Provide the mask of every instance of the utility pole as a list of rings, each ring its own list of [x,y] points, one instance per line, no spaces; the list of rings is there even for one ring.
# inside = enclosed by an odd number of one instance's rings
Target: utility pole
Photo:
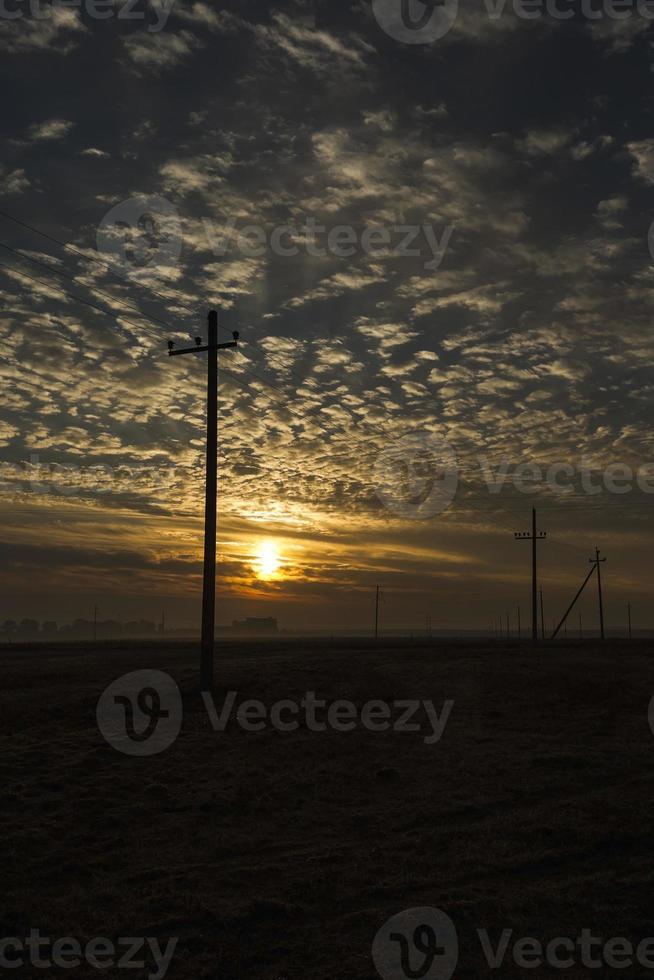
[[[233,332],[233,342],[218,345],[218,313],[212,310],[208,316],[208,342],[203,346],[201,337],[195,337],[195,347],[176,350],[173,341],[168,342],[168,356],[174,356],[207,352],[207,425],[206,458],[205,519],[204,544],[203,586],[200,681],[203,692],[213,688],[214,669],[215,619],[216,567],[217,491],[218,384],[218,350],[237,348],[239,336],[238,332]]]
[[[547,537],[546,532],[539,532],[537,529],[537,519],[535,507],[532,511],[532,529],[531,533],[516,533],[514,536],[516,540],[527,540],[532,542],[532,639],[535,646],[538,642],[538,583],[537,566],[537,541],[543,540]]]
[[[588,560],[597,569],[598,592],[600,627],[601,640],[605,640],[603,600],[601,574],[601,564],[606,562],[607,558],[600,558],[600,550],[596,547],[596,555],[594,559],[592,558]]]
[[[379,639],[378,638],[379,624],[379,611],[380,591],[380,587],[378,584],[376,587],[375,618],[375,640]]]

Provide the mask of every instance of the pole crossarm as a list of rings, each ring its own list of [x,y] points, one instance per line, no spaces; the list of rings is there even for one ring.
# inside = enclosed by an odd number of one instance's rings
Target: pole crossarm
[[[233,332],[234,341],[226,343],[218,344],[214,346],[204,345],[197,345],[194,347],[179,349],[169,346],[174,343],[170,340],[168,351],[169,356],[177,356],[187,354],[195,354],[215,350],[234,349],[238,347],[238,342],[239,336],[238,332]]]

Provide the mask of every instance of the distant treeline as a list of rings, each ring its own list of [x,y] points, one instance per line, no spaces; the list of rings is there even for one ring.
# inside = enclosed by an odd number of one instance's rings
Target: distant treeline
[[[124,622],[113,620],[99,621],[95,624],[92,620],[76,619],[73,623],[60,625],[55,621],[50,620],[41,622],[33,619],[26,618],[19,621],[5,620],[0,627],[0,642],[24,641],[58,639],[96,639],[141,638],[153,637],[162,630],[153,622],[143,620]]]

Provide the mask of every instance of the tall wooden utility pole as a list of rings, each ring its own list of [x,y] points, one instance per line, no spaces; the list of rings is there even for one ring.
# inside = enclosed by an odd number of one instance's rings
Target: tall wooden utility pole
[[[207,422],[204,555],[200,681],[203,692],[213,688],[214,670],[215,619],[217,505],[217,441],[218,419],[218,350],[237,348],[239,333],[233,332],[233,342],[218,345],[218,313],[212,310],[208,316],[208,341],[204,346],[200,337],[195,338],[195,347],[176,350],[172,341],[168,341],[168,354],[172,356],[207,352]]]
[[[516,540],[527,540],[532,542],[532,639],[535,646],[538,642],[538,590],[537,559],[537,541],[543,540],[547,537],[546,532],[538,532],[537,527],[536,509],[532,509],[532,529],[531,533],[516,533],[514,536]]]

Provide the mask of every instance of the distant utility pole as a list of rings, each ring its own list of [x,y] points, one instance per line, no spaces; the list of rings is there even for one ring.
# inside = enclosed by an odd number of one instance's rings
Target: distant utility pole
[[[379,613],[380,591],[380,587],[378,584],[376,587],[375,616],[375,640],[379,639],[378,638],[379,628]]]
[[[537,554],[537,541],[543,540],[547,537],[546,532],[539,532],[537,529],[537,521],[536,510],[532,508],[532,532],[516,533],[514,536],[516,540],[527,540],[532,542],[532,638],[535,645],[538,643],[538,595]]]
[[[168,342],[168,356],[174,356],[207,352],[207,422],[205,516],[201,656],[201,667],[200,676],[202,690],[209,691],[213,688],[214,669],[215,617],[216,567],[217,483],[218,394],[218,350],[237,348],[239,333],[233,332],[233,342],[218,345],[218,313],[212,310],[208,315],[208,342],[204,346],[200,337],[195,337],[195,347],[176,350],[173,341]]]
[[[607,558],[600,558],[600,550],[596,547],[596,555],[594,559],[592,558],[588,560],[597,569],[598,593],[600,628],[601,639],[605,640],[603,600],[601,574],[601,564],[606,562]]]
[[[630,641],[632,638],[632,609],[630,601],[628,604],[628,634]]]

